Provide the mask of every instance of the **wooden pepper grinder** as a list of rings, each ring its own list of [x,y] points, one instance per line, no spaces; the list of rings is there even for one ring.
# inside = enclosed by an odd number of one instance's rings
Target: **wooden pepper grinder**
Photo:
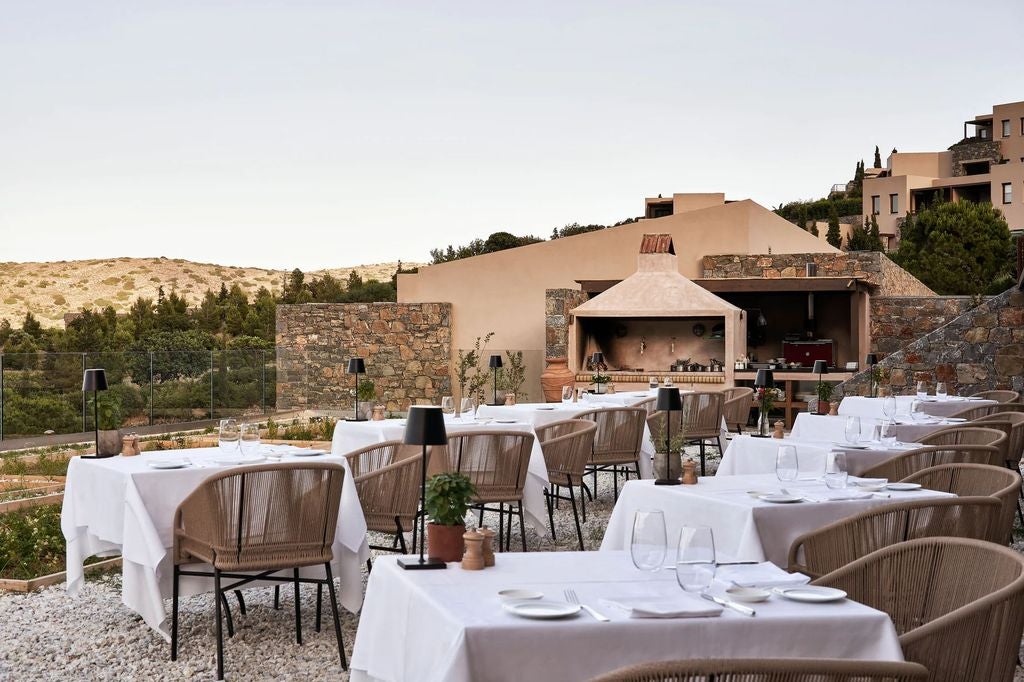
[[[485,566],[485,562],[483,551],[484,535],[477,530],[473,529],[464,533],[465,553],[460,566],[465,570],[482,570]]]
[[[506,394],[504,405],[509,406],[514,406],[516,403],[516,395],[511,392]]]
[[[478,530],[483,539],[482,548],[482,553],[485,567],[490,567],[495,565],[495,557],[493,547],[494,538],[496,534],[494,530],[486,526],[482,526]]]
[[[132,447],[135,455],[141,455],[142,452],[140,444],[140,440],[138,434],[132,433]]]
[[[784,439],[784,421],[779,420],[774,423],[774,431],[771,438],[780,439]]]
[[[838,416],[839,401],[832,401],[830,404],[829,415],[832,416]]]
[[[692,458],[688,458],[682,465],[683,471],[682,480],[682,484],[687,485],[694,485],[698,483],[698,479],[696,473],[696,464]]]
[[[381,421],[385,419],[385,405],[375,405],[372,410],[371,420],[376,421]]]
[[[122,436],[122,447],[121,456],[125,457],[134,456],[137,454],[135,451],[131,434],[126,434]]]

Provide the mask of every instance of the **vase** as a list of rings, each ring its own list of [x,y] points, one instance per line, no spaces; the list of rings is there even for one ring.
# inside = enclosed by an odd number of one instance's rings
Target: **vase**
[[[427,545],[429,558],[449,562],[461,561],[464,553],[464,537],[465,525],[451,526],[446,526],[430,523],[427,526]]]
[[[120,431],[116,429],[110,430],[99,430],[97,434],[97,450],[96,455],[99,457],[110,457],[118,455],[122,452],[123,443]]]
[[[575,374],[567,366],[568,359],[564,357],[546,358],[547,367],[541,375],[541,383],[545,402],[561,402],[562,387],[574,384]]]
[[[763,408],[759,408],[757,424],[757,435],[760,437],[769,437],[769,430],[770,428],[768,411],[764,410]]]

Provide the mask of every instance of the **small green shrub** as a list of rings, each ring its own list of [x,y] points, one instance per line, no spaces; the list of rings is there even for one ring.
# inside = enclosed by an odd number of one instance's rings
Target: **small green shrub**
[[[433,523],[446,526],[460,526],[464,524],[464,520],[475,492],[475,488],[469,478],[459,473],[447,472],[437,474],[430,478],[427,484],[424,508]]]

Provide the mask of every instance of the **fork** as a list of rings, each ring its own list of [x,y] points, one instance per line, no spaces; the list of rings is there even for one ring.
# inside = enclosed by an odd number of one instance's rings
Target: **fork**
[[[577,605],[588,612],[592,617],[601,622],[610,622],[609,618],[603,615],[586,605],[580,603],[574,589],[565,589],[564,593],[567,601],[571,604]]]

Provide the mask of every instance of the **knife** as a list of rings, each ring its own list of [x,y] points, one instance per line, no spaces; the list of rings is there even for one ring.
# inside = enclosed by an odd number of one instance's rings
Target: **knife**
[[[756,611],[753,609],[731,601],[712,595],[707,592],[702,592],[701,596],[706,599],[714,602],[724,607],[730,608],[744,615],[752,617],[756,615]]]

